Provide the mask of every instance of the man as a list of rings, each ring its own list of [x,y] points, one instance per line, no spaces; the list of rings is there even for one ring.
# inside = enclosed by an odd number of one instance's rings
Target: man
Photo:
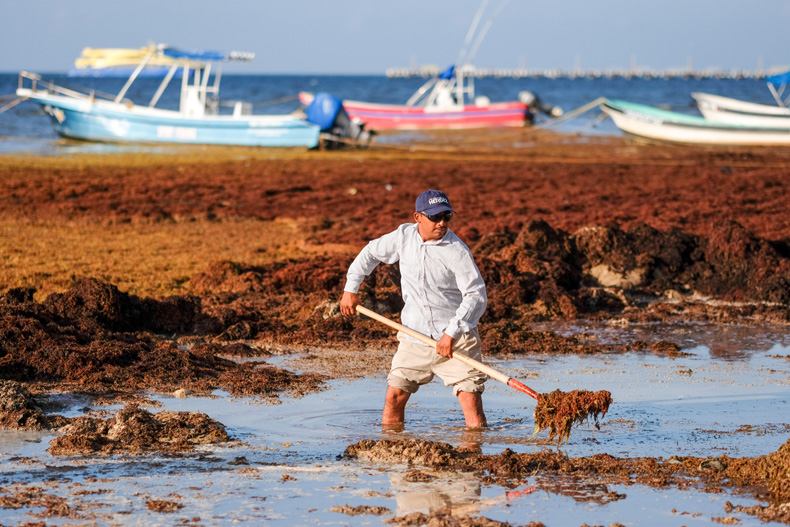
[[[427,190],[418,196],[415,203],[414,222],[400,225],[396,230],[370,242],[359,254],[349,268],[340,307],[342,315],[353,316],[360,302],[358,291],[364,279],[381,263],[400,264],[402,295],[405,303],[401,318],[404,325],[437,341],[436,350],[403,333],[398,333],[399,347],[392,361],[382,418],[383,424],[400,424],[404,422],[405,407],[411,395],[422,385],[431,381],[435,375],[439,376],[458,398],[468,427],[485,427],[486,423],[481,396],[487,376],[453,358],[453,349],[481,361],[481,344],[477,324],[487,305],[485,284],[469,249],[448,227],[455,213],[446,194],[436,190]]]

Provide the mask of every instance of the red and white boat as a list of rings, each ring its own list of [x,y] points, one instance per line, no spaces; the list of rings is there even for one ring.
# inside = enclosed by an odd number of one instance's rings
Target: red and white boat
[[[523,126],[532,122],[534,109],[544,111],[553,116],[561,115],[560,108],[545,108],[531,92],[520,92],[518,101],[493,103],[486,97],[474,96],[474,69],[468,66],[458,69],[452,66],[426,83],[403,105],[371,103],[343,99],[343,106],[351,119],[363,123],[368,130],[403,130],[456,129],[513,126]],[[308,105],[313,99],[313,93],[303,92],[299,95],[301,103]]]

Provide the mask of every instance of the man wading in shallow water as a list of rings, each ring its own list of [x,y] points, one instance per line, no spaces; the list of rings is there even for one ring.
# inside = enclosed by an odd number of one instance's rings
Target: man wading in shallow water
[[[394,231],[370,242],[359,254],[350,266],[340,306],[342,315],[353,316],[360,302],[358,292],[363,280],[381,263],[400,264],[402,294],[405,303],[401,318],[404,325],[438,341],[436,350],[405,334],[398,333],[399,347],[392,361],[382,418],[383,425],[404,423],[405,408],[411,394],[438,375],[458,398],[468,427],[485,427],[486,423],[481,396],[487,376],[457,360],[452,359],[453,349],[481,361],[481,344],[477,324],[487,305],[485,284],[469,249],[448,227],[454,213],[446,194],[436,190],[427,190],[416,198],[414,217],[415,223],[402,224]]]

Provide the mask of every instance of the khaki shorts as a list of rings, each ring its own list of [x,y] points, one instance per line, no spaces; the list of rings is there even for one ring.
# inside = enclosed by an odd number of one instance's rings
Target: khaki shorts
[[[453,386],[453,394],[457,396],[459,391],[474,393],[484,393],[484,382],[488,379],[486,375],[455,359],[449,359],[438,354],[434,348],[409,340],[404,333],[398,332],[398,339],[400,343],[397,352],[393,358],[390,373],[388,377],[388,385],[395,387],[410,393],[415,393],[421,385],[429,383],[435,375],[440,377],[446,386]],[[453,349],[481,362],[481,341],[477,327],[460,337],[455,343]]]

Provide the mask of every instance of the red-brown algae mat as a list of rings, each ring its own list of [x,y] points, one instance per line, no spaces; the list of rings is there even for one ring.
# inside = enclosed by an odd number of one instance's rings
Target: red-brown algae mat
[[[49,158],[2,156],[0,171],[0,525],[226,525],[230,523],[280,525],[610,525],[789,524],[788,465],[790,357],[790,224],[785,222],[790,154],[782,150],[636,146],[609,139],[590,143],[558,142],[542,135],[529,150],[492,147],[297,153],[277,150],[197,149],[190,155],[120,155]],[[487,284],[490,303],[481,325],[486,362],[542,393],[547,405],[552,393],[575,397],[575,405],[549,404],[554,417],[560,407],[569,419],[547,426],[539,401],[491,381],[484,395],[489,429],[466,430],[456,401],[439,382],[424,387],[411,399],[403,431],[383,430],[379,422],[394,337],[371,321],[336,316],[345,270],[361,245],[407,219],[414,197],[424,187],[441,187],[460,205],[455,230],[470,245]],[[373,309],[395,319],[400,308],[397,269],[381,268],[366,283],[362,299]]]

